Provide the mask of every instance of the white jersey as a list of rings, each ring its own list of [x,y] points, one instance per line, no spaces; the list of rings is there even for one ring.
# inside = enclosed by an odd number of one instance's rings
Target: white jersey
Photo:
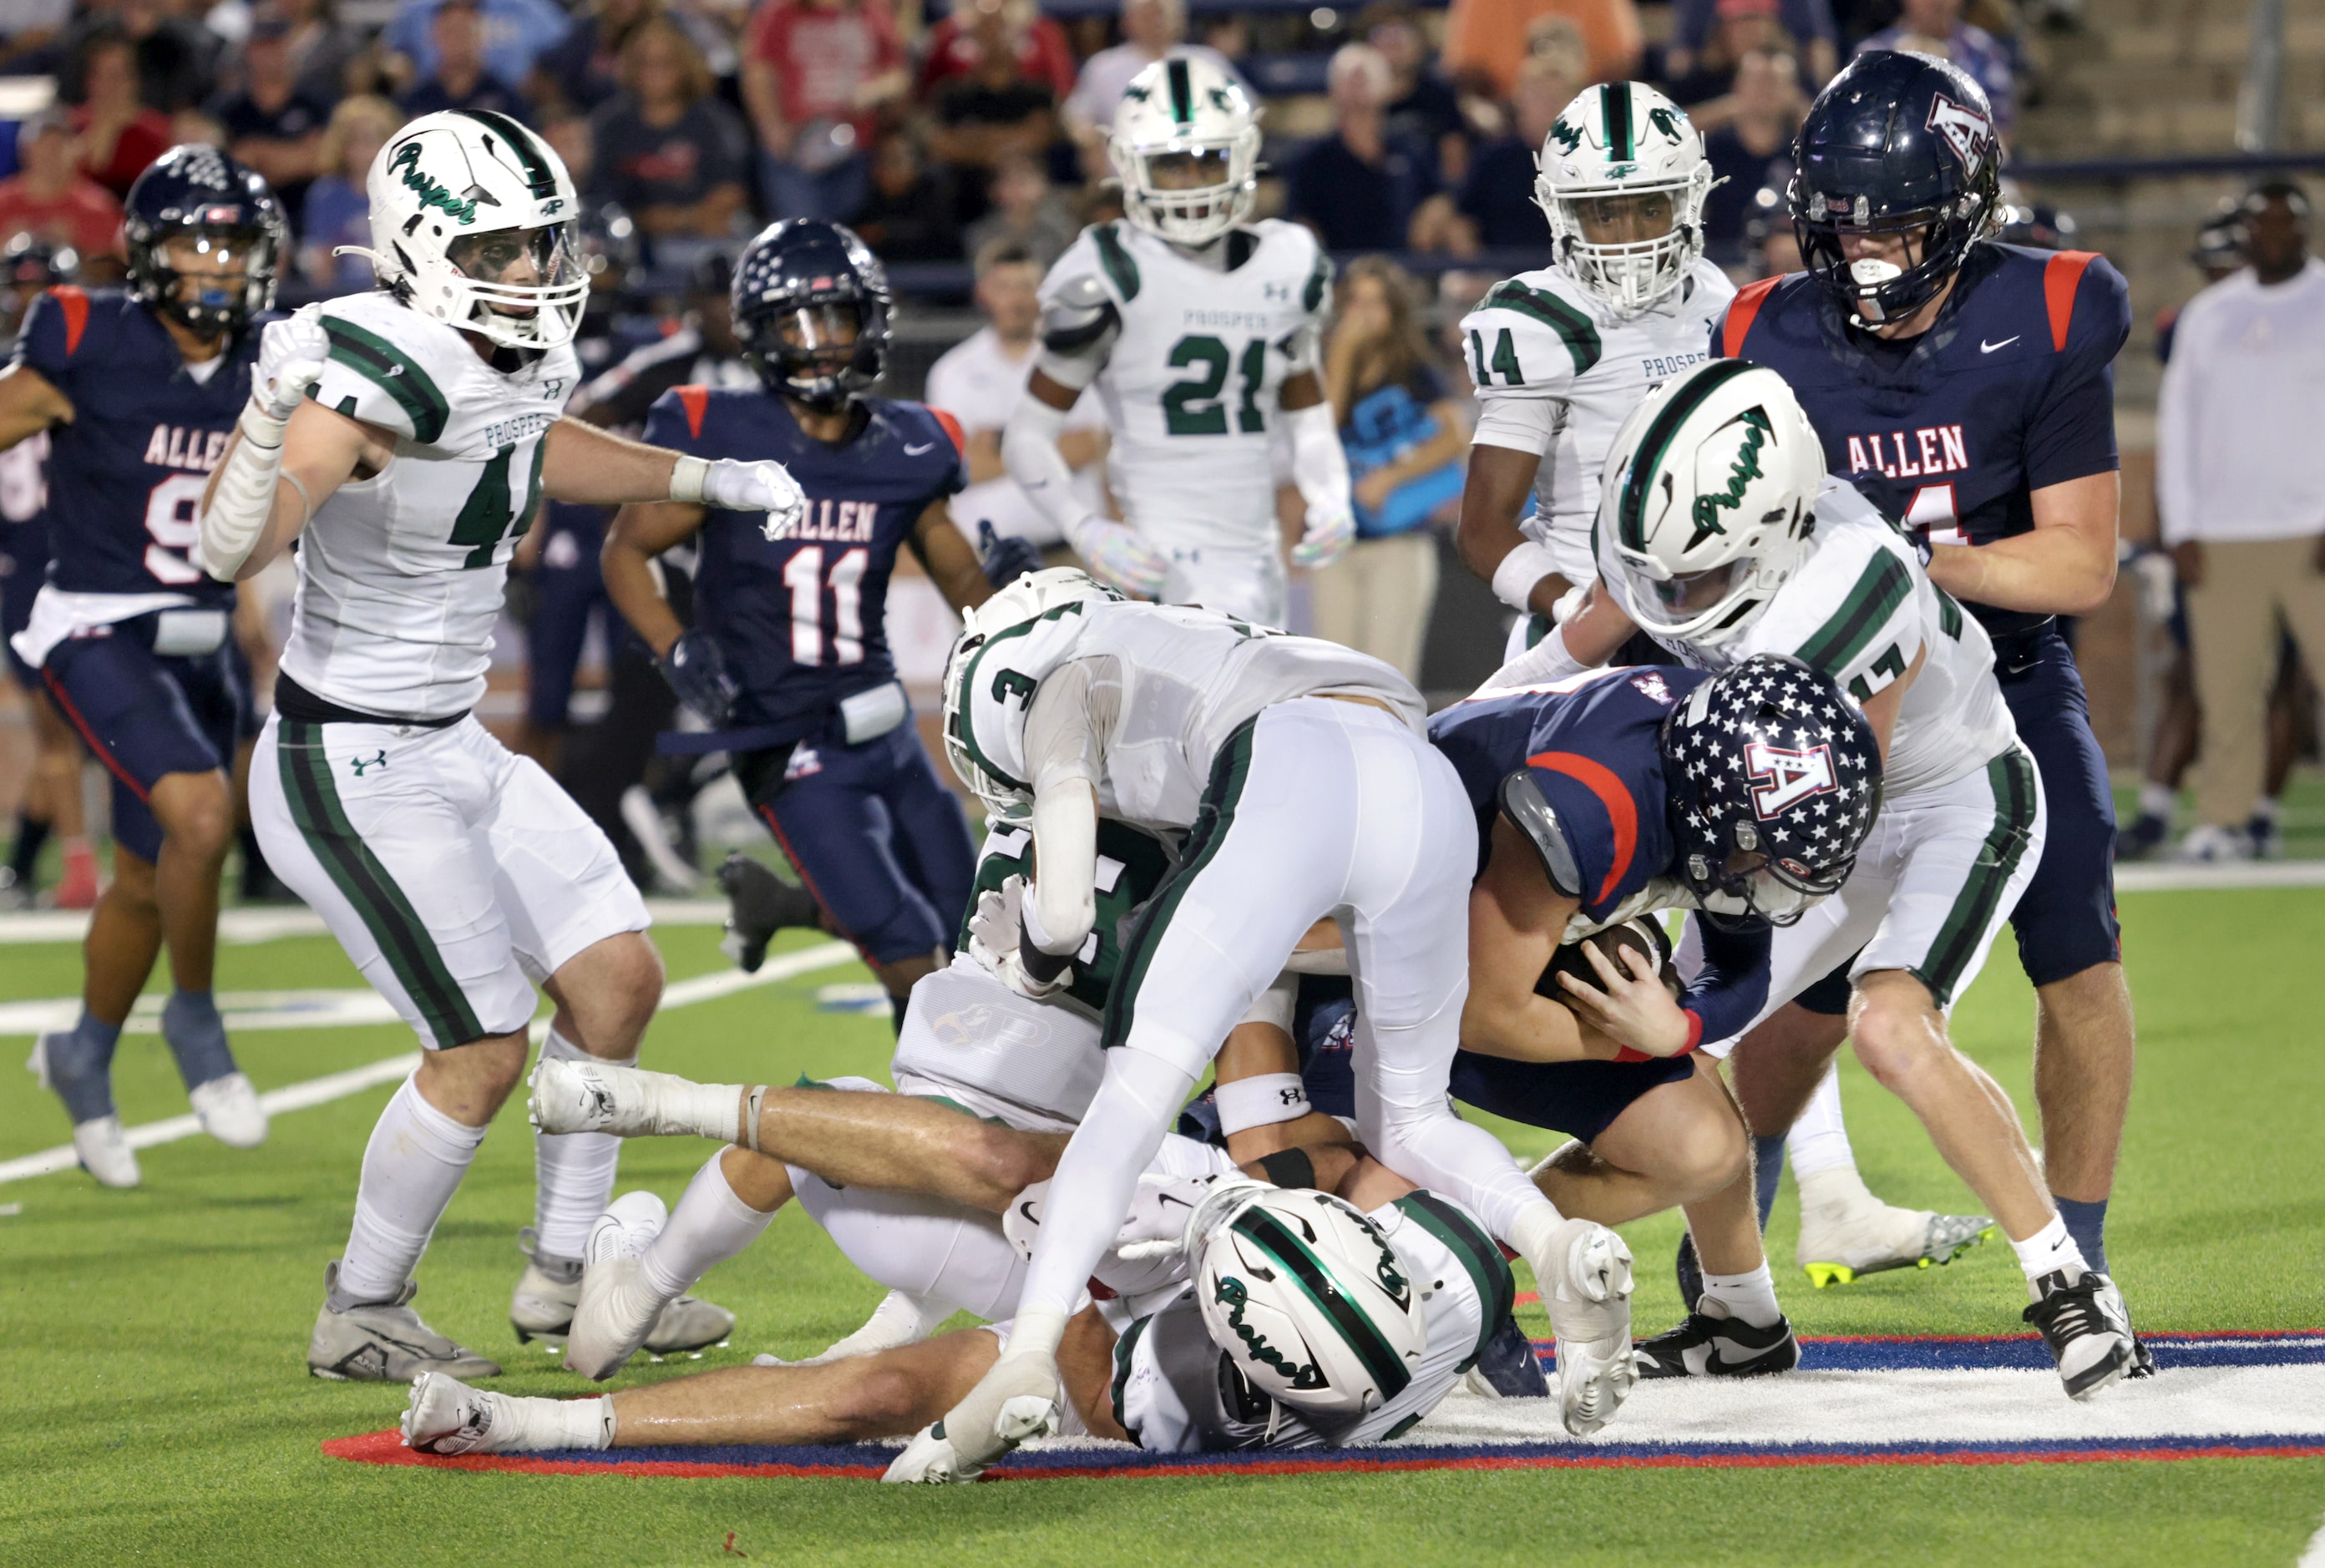
[[[1923,667],[1900,705],[1884,771],[1884,795],[1890,799],[1943,785],[1985,766],[2015,742],[2016,728],[1994,678],[1992,646],[1982,626],[1927,577],[1913,548],[1853,486],[1829,476],[1816,499],[1814,529],[1794,569],[1763,612],[1740,636],[1715,650],[1660,639],[1690,667],[1719,671],[1761,653],[1794,657],[1831,678],[1861,704],[1894,682],[1922,658]],[[1623,575],[1609,557],[1601,577],[1628,612]]]
[[[989,325],[948,351],[928,370],[923,401],[953,415],[970,436],[1003,429],[1022,399],[1040,353],[1037,344],[1028,343],[1023,354],[1013,358]],[[1062,542],[1059,530],[1029,501],[1015,480],[1005,475],[965,486],[949,502],[949,512],[973,538],[977,522],[991,521],[999,535],[1023,538],[1044,546]],[[1073,490],[1078,503],[1088,515],[1103,515],[1105,462],[1096,460],[1073,473]],[[1086,391],[1065,417],[1063,429],[1070,433],[1105,429],[1106,419],[1098,396]]]
[[[511,373],[494,369],[458,329],[419,314],[382,291],[330,301],[321,311],[331,353],[312,395],[326,406],[394,434],[395,457],[375,477],[342,485],[316,510],[299,543],[294,616],[281,669],[310,693],[351,709],[389,716],[445,718],[470,709],[483,697],[508,562],[541,498],[544,437],[578,384],[579,364],[570,346],[551,349]]]
[[[1591,533],[1598,503],[1600,473],[1622,422],[1655,386],[1709,356],[1710,337],[1736,291],[1718,267],[1699,259],[1673,292],[1641,315],[1621,318],[1557,267],[1524,273],[1496,285],[1460,325],[1465,355],[1481,405],[1473,444],[1510,447],[1540,455],[1533,512],[1518,524],[1524,536],[1551,549],[1558,573],[1578,585],[1595,575]]]
[[[1024,720],[1041,682],[1069,661],[1102,661],[1112,700],[1110,718],[1091,720],[1105,761],[1098,789],[1102,813],[1152,829],[1183,830],[1192,826],[1214,760],[1235,731],[1271,705],[1314,695],[1356,696],[1377,700],[1419,735],[1427,710],[1417,690],[1391,666],[1338,645],[1258,628],[1214,611],[1108,600],[1084,602],[1055,615],[996,634],[972,654],[961,685],[968,705],[952,721],[987,773],[1030,792]]]
[[[1094,277],[1114,304],[1122,325],[1094,384],[1112,435],[1109,475],[1126,522],[1159,544],[1272,551],[1277,548],[1276,484],[1271,438],[1281,386],[1328,301],[1332,267],[1310,230],[1294,223],[1266,219],[1232,231],[1219,242],[1229,264],[1223,270],[1191,258],[1159,237],[1122,222],[1091,226],[1051,268],[1041,289],[1045,307],[1071,279]]]

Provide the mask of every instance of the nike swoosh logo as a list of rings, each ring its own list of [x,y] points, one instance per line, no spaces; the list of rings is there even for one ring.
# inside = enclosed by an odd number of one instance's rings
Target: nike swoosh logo
[[[1040,1222],[1038,1215],[1034,1211],[1033,1201],[1029,1200],[1021,1203],[1018,1206],[1018,1212],[1028,1223],[1036,1225]]]
[[[929,443],[917,446],[906,444],[903,448],[904,454],[908,456],[918,456],[933,449],[934,443]]]
[[[2015,335],[1997,343],[1989,343],[1981,339],[1981,353],[1990,354],[2018,341],[2021,335]]]
[[[1176,1204],[1181,1206],[1192,1207],[1195,1206],[1172,1194],[1166,1192],[1158,1194],[1158,1203],[1162,1204]]]

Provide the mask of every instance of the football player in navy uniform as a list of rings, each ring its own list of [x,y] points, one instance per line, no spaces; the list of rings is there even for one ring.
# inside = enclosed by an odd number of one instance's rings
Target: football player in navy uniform
[[[1957,68],[1914,53],[1861,55],[1815,101],[1799,135],[1791,209],[1808,271],[1747,285],[1714,334],[1713,353],[1774,367],[1791,383],[1823,439],[1828,464],[1922,544],[1931,580],[1968,607],[1991,635],[2001,690],[2040,772],[2050,828],[2035,877],[2011,914],[2022,964],[2039,997],[2034,1077],[2047,1181],[2070,1232],[2090,1268],[2108,1273],[2101,1231],[2131,1086],[2135,1030],[2122,970],[2111,874],[2115,824],[2105,762],[2091,731],[2082,683],[2056,618],[2088,613],[2108,598],[2116,568],[2119,484],[2110,367],[2129,330],[2125,280],[2093,252],[2031,250],[1995,242],[2000,151],[1984,93]],[[1774,1015],[1735,1056],[1739,1093],[1759,1132],[1779,1131],[1815,1084],[1814,1071],[1847,1031],[1844,1017],[1792,1007]]]
[[[969,900],[975,857],[964,814],[922,750],[885,638],[885,598],[899,549],[909,546],[957,609],[983,603],[992,586],[977,551],[950,521],[945,499],[967,484],[960,431],[949,417],[921,404],[866,395],[884,372],[891,300],[883,267],[851,231],[818,219],[777,223],[752,241],[736,265],[732,300],[735,331],[764,385],[747,389],[677,386],[653,403],[645,439],[706,457],[777,458],[795,475],[810,500],[797,528],[771,535],[758,516],[672,503],[626,507],[609,530],[602,561],[609,596],[657,656],[674,690],[710,727],[680,743],[729,753],[746,797],[793,865],[814,904],[773,918],[776,924],[814,924],[815,908],[865,954],[901,1016],[912,982],[947,962],[953,927]],[[693,628],[682,629],[655,586],[652,558],[690,539],[699,541]],[[1022,552],[993,561],[1000,582],[1040,563]]]
[[[134,1186],[139,1174],[115,1111],[108,1071],[120,1028],[166,942],[175,986],[161,1022],[204,1130],[236,1148],[263,1141],[267,1120],[233,1057],[211,992],[220,872],[236,822],[229,775],[252,698],[230,640],[235,593],[190,560],[203,488],[249,393],[252,369],[288,233],[279,203],[263,178],[212,148],[191,143],[169,150],[140,176],[126,201],[127,287],[121,291],[54,288],[35,304],[0,384],[0,447],[48,432],[51,563],[26,628],[11,641],[90,750],[113,775],[114,877],[98,903],[85,945],[84,1011],[75,1028],[41,1038],[35,1067],[66,1103],[81,1163],[106,1185]]]
[[[1431,740],[1453,762],[1477,814],[1481,868],[1470,900],[1469,984],[1450,1084],[1454,1096],[1495,1114],[1577,1138],[1533,1175],[1561,1213],[1614,1225],[1681,1205],[1703,1262],[1704,1287],[1682,1325],[1637,1345],[1641,1378],[1751,1374],[1790,1370],[1800,1358],[1761,1247],[1746,1130],[1714,1064],[1694,1052],[1746,1028],[1767,1000],[1771,923],[1786,924],[1847,880],[1880,797],[1883,763],[1871,725],[1832,682],[1795,660],[1764,654],[1717,677],[1677,667],[1618,668],[1533,687],[1487,689],[1433,717]],[[1703,910],[1701,967],[1674,997],[1657,973],[1622,970],[1596,946],[1580,948],[1589,968],[1554,964],[1561,949],[1672,908]],[[1768,760],[1804,756],[1821,763],[1814,789],[1789,789]]]

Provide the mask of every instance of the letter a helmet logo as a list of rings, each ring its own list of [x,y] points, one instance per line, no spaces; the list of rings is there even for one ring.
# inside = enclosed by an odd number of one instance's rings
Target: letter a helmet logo
[[[1755,781],[1752,797],[1755,816],[1763,821],[1774,819],[1802,801],[1818,794],[1834,792],[1839,789],[1829,746],[1821,745],[1805,750],[1789,750],[1753,740],[1745,748],[1748,774]]]
[[[1975,178],[1993,147],[1994,134],[1991,118],[1977,110],[1959,105],[1941,95],[1935,95],[1925,125],[1943,138],[1969,174]]]

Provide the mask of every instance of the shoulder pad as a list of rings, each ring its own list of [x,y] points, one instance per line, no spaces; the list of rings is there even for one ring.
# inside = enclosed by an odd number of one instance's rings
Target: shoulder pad
[[[427,347],[423,335],[404,332],[403,316],[420,323],[427,320],[398,307],[396,318],[364,310],[368,321],[355,318],[365,296],[354,300],[327,308],[319,317],[330,346],[324,374],[311,393],[315,400],[352,417],[406,433],[422,447],[435,444],[450,420],[450,401],[421,363]]]
[[[1042,327],[1044,349],[1070,357],[1088,354],[1120,326],[1119,313],[1102,282],[1093,275],[1082,274],[1065,281],[1044,307]]]
[[[1498,788],[1497,798],[1502,815],[1522,833],[1535,850],[1551,885],[1562,897],[1581,899],[1583,876],[1561,824],[1528,769],[1522,768],[1508,774]]]
[[[1480,388],[1563,383],[1588,372],[1603,357],[1604,346],[1597,324],[1587,311],[1549,290],[1512,278],[1496,285],[1464,322],[1465,335],[1471,336],[1471,371]]]

